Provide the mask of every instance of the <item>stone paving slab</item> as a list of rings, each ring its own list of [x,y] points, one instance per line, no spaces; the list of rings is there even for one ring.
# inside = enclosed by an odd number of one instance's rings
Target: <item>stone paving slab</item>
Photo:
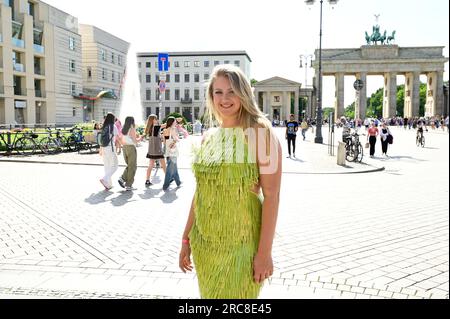
[[[283,174],[279,220],[273,251],[276,270],[273,278],[263,288],[261,298],[365,298],[448,298],[449,257],[448,250],[449,228],[448,135],[435,133],[427,138],[428,148],[418,149],[414,143],[414,132],[395,130],[395,143],[390,150],[390,158],[376,158],[371,160],[374,166],[386,166],[386,171],[369,174]],[[77,298],[199,298],[195,273],[184,275],[177,268],[179,240],[184,227],[194,191],[194,178],[188,168],[180,172],[184,185],[181,189],[161,192],[161,178],[151,190],[143,188],[145,168],[138,169],[135,192],[127,193],[117,188],[105,193],[97,181],[103,170],[100,166],[62,165],[0,162],[0,297]],[[327,157],[323,149],[313,156]],[[303,165],[286,159],[290,165]],[[299,171],[305,168],[294,167]]]

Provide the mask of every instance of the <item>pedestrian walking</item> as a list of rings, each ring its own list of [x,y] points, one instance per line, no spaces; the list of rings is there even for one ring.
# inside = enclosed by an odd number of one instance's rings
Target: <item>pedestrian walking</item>
[[[173,117],[169,117],[166,124],[166,128],[164,129],[163,134],[165,141],[165,155],[167,159],[167,165],[163,190],[166,192],[172,182],[176,183],[177,187],[180,187],[182,183],[179,176],[177,163],[178,159],[178,144],[179,142],[178,131],[176,127],[176,119]]]
[[[388,157],[387,153],[389,144],[393,142],[392,141],[391,139],[393,138],[388,126],[384,123],[383,122],[381,129],[379,133],[382,147],[382,156]]]
[[[370,127],[369,128],[367,136],[367,139],[370,145],[370,157],[373,158],[375,154],[375,149],[377,138],[379,134],[379,131],[374,122],[372,122]]]
[[[148,118],[146,125],[145,132],[145,136],[148,140],[148,148],[147,157],[150,161],[147,171],[145,186],[148,187],[152,185],[150,178],[151,178],[151,173],[155,165],[155,161],[159,161],[165,174],[166,170],[166,164],[163,150],[162,146],[163,140],[161,134],[161,124],[160,126],[156,115],[152,114]]]
[[[106,116],[102,126],[102,130],[99,134],[100,149],[99,153],[103,159],[105,176],[101,179],[100,178],[100,183],[104,186],[105,190],[109,190],[113,188],[112,181],[112,177],[114,173],[118,170],[118,163],[117,152],[120,148],[119,133],[115,125],[115,115],[109,112]]]
[[[193,167],[197,184],[196,191],[185,230],[183,235],[179,263],[180,269],[184,272],[193,270],[190,256],[192,252],[202,299],[257,299],[263,282],[271,277],[273,272],[272,248],[278,212],[281,177],[282,151],[271,124],[260,110],[253,96],[250,82],[239,68],[231,65],[215,67],[207,91],[207,108],[211,114],[210,119],[211,123],[217,122],[220,127],[207,133],[203,143],[196,154],[197,159]],[[241,154],[248,154],[253,149],[260,157],[246,156],[244,160],[238,160]],[[247,132],[255,132],[255,134],[244,134]],[[232,161],[223,161],[230,157]],[[250,138],[256,134],[258,138]]]
[[[137,169],[137,153],[136,146],[138,142],[136,135],[135,121],[133,117],[127,117],[123,126],[122,133],[123,156],[127,166],[118,182],[121,187],[126,189],[127,191],[131,191],[134,182],[135,176]]]
[[[307,121],[304,119],[301,124],[302,135],[303,137],[303,141],[305,141],[306,137],[306,133],[309,127]]]
[[[290,120],[286,125],[286,138],[288,145],[288,151],[289,155],[288,158],[291,158],[293,153],[293,155],[294,159],[296,156],[296,139],[299,126],[299,122],[295,121],[295,117],[294,115],[290,115]],[[292,145],[292,153],[291,151],[291,143]]]

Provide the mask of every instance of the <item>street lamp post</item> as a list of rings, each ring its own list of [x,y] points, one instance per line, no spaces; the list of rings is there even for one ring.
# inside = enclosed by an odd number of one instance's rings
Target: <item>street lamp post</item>
[[[310,61],[310,67],[312,67],[312,61],[313,55],[309,54],[310,55],[302,55],[304,54],[300,55],[300,68],[303,68],[303,60],[305,63],[304,67],[305,69],[305,80],[304,85],[306,89],[307,87],[308,65],[308,61]]]
[[[322,127],[322,14],[323,0],[320,0],[320,35],[319,58],[319,82],[318,87],[317,110],[317,123],[316,132],[315,143],[319,144],[323,144]],[[313,5],[317,0],[305,0],[306,5]],[[330,5],[335,5],[339,0],[328,0]]]

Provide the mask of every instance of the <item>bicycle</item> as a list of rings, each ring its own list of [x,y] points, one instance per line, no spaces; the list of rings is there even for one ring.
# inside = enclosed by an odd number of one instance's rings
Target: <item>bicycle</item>
[[[416,144],[419,148],[421,146],[423,149],[425,146],[425,138],[423,132],[417,132],[416,139]]]
[[[38,134],[35,133],[31,131],[24,131],[22,137],[17,140],[14,146],[14,148],[20,155],[29,156],[34,155],[36,151],[36,147],[37,148],[44,152],[44,150],[40,143],[35,141],[38,137]]]
[[[363,159],[364,154],[364,150],[359,138],[360,135],[355,131],[356,132],[346,135],[344,135],[343,139],[346,145],[345,144],[346,154],[346,160],[350,162],[357,162],[361,163]]]
[[[7,155],[5,156],[10,156],[15,149],[15,145],[18,139],[19,134],[17,133],[21,131],[18,131],[14,132],[9,131],[5,132],[0,132],[0,142],[2,142],[5,146],[6,150],[5,154]],[[11,135],[13,135],[13,137],[11,140]]]
[[[43,149],[47,150],[43,153],[50,154],[55,154],[60,153],[63,151],[63,147],[67,147],[68,143],[68,142],[65,137],[61,135],[61,130],[57,129],[56,132],[56,137],[53,137],[53,134],[50,127],[47,127],[47,129],[48,137],[42,139],[40,143],[43,145]]]

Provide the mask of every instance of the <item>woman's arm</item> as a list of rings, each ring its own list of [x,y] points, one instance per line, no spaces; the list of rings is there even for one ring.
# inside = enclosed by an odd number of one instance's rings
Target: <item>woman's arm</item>
[[[186,226],[182,238],[182,245],[180,254],[179,259],[179,266],[181,270],[185,273],[188,271],[192,271],[193,268],[190,256],[191,255],[191,251],[189,239],[189,233],[190,233],[195,220],[195,195],[192,202],[190,211]]]
[[[264,174],[264,168],[268,164],[263,162],[261,158],[258,158],[258,164],[262,172],[260,176],[260,184],[262,188],[264,199],[262,211],[262,219],[260,239],[257,253],[254,262],[254,279],[256,283],[261,283],[266,279],[273,275],[273,270],[272,249],[278,215],[282,170],[282,150],[279,142],[272,131],[269,143],[273,143],[271,149],[267,144],[267,140],[258,142],[258,148],[262,147],[266,149],[270,149],[269,160],[269,165],[274,166],[267,170],[267,174]]]

